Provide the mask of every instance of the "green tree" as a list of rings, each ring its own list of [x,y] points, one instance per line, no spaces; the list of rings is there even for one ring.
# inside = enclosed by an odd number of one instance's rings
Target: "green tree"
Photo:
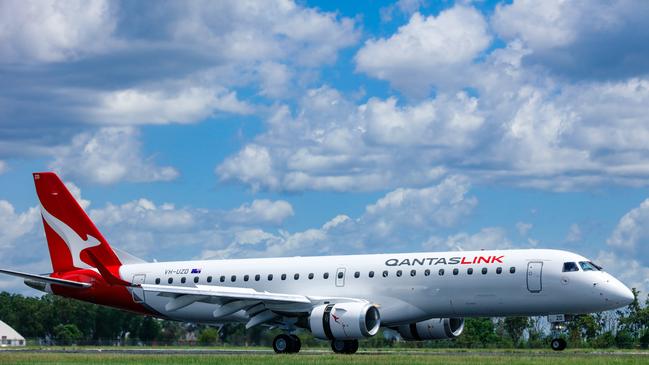
[[[54,329],[54,338],[57,344],[62,345],[70,345],[75,344],[81,339],[82,335],[81,331],[73,324],[58,324]]]
[[[530,322],[528,317],[506,317],[504,320],[504,328],[515,346],[522,342],[524,332],[528,326]]]
[[[198,342],[202,345],[208,346],[211,345],[215,345],[217,341],[219,335],[217,330],[215,328],[211,327],[207,327],[202,330],[199,334],[198,338]]]
[[[146,343],[150,343],[156,340],[160,336],[161,328],[160,324],[157,319],[155,319],[152,317],[146,316],[143,320],[138,333],[139,339]]]

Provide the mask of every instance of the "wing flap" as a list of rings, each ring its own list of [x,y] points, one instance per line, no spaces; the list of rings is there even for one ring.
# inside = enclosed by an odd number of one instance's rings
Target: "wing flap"
[[[78,288],[87,288],[93,286],[89,283],[80,282],[58,278],[54,278],[44,275],[33,274],[10,270],[0,269],[0,273],[24,278],[33,281],[49,284],[55,284],[69,287]]]

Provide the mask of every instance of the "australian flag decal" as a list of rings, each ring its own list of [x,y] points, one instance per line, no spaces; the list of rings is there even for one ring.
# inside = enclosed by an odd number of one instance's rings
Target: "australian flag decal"
[[[201,269],[200,268],[196,269],[198,268],[195,268],[191,270],[191,274],[199,274],[201,273]]]

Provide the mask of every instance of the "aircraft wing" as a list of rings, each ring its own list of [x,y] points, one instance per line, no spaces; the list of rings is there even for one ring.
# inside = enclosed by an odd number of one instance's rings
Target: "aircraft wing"
[[[239,311],[244,311],[249,319],[245,328],[249,328],[261,324],[284,323],[283,319],[305,313],[309,313],[315,306],[325,303],[352,302],[365,301],[354,298],[336,298],[316,297],[293,294],[274,293],[265,291],[261,292],[250,288],[242,288],[218,286],[197,285],[192,287],[144,284],[137,286],[145,292],[162,296],[170,297],[170,301],[165,305],[165,311],[175,311],[197,302],[211,303],[215,304],[214,319],[225,317]]]
[[[89,283],[79,282],[75,281],[51,277],[46,275],[42,275],[26,273],[17,271],[10,270],[0,269],[0,273],[6,274],[19,277],[33,281],[48,284],[55,284],[69,287],[78,288],[87,288],[92,285]]]

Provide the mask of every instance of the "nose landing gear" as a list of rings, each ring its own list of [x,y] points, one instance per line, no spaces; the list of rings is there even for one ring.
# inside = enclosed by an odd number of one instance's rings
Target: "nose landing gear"
[[[301,342],[298,336],[291,334],[280,334],[274,338],[273,343],[273,349],[275,353],[282,354],[298,353],[301,348]]]
[[[555,351],[560,351],[564,350],[567,346],[566,340],[560,337],[562,333],[567,329],[566,322],[573,318],[572,316],[566,315],[549,315],[548,320],[551,325],[551,333],[553,337],[550,343],[551,349]]]

